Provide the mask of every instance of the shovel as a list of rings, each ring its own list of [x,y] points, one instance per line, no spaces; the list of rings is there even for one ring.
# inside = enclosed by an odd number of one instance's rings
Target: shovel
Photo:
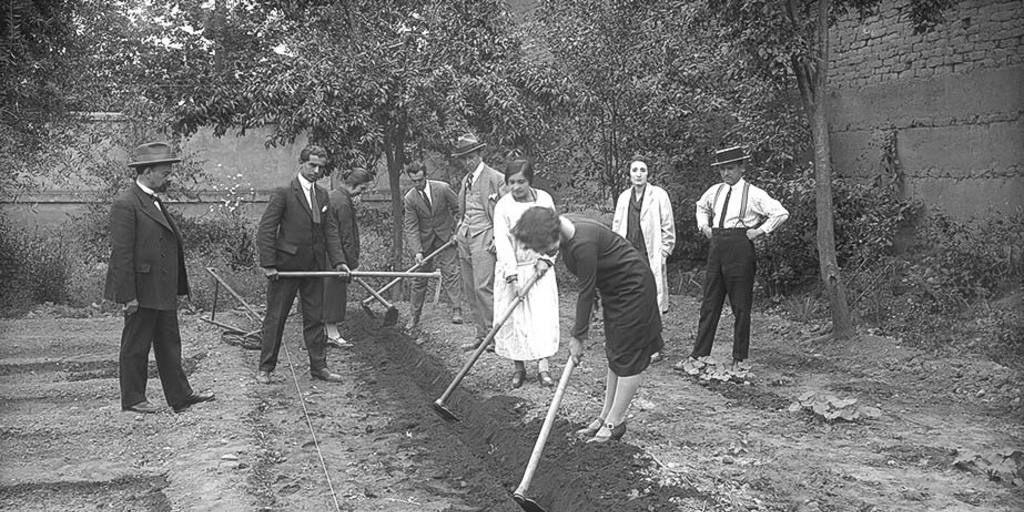
[[[443,418],[450,421],[459,421],[458,417],[447,408],[445,404],[461,381],[493,340],[499,330],[513,313],[515,309],[525,298],[530,289],[543,275],[548,269],[534,274],[517,295],[497,322],[493,326],[485,337],[474,351],[469,360],[462,367],[444,392],[432,405],[435,411]]]
[[[387,308],[382,325],[386,328],[396,324],[399,316],[399,310],[390,303],[361,278],[357,277],[352,277],[353,281],[357,283],[364,288],[375,298]],[[375,317],[371,310],[365,302],[360,303],[370,317]]]
[[[513,494],[513,498],[525,512],[546,512],[543,508],[533,500],[526,497],[526,493],[532,480],[540,460],[543,449],[545,445],[570,376],[575,366],[575,359],[570,356],[564,368],[541,430],[532,452],[521,482]]]
[[[412,272],[417,270],[423,266],[428,261],[449,247],[456,243],[454,239],[452,239],[428,255],[424,257],[422,261],[408,268],[406,272]],[[395,277],[383,287],[377,290],[377,294],[382,294],[400,281],[404,277]],[[362,300],[362,306],[364,310],[367,310],[367,313],[372,315],[368,309],[368,304],[375,298],[371,293],[371,297],[368,297]],[[387,303],[383,302],[382,303],[387,307]]]

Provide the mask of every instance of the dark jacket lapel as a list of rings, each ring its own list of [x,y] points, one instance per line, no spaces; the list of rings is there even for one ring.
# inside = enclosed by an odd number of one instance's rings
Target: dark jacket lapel
[[[141,209],[145,214],[163,226],[177,235],[177,231],[170,225],[167,217],[158,209],[150,195],[145,192],[135,183],[134,190]]]
[[[301,184],[297,176],[292,181],[292,189],[297,198],[298,202],[303,206],[303,210],[312,218],[312,211]],[[313,190],[316,190],[315,184],[313,184]],[[320,197],[318,195],[318,202],[320,201]]]

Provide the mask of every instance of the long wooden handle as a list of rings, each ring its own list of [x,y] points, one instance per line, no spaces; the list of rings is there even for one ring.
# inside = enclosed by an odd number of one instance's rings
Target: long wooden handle
[[[207,267],[206,270],[217,282],[224,286],[227,291],[251,314],[261,322],[264,321],[264,316],[255,310],[252,306],[247,303],[243,297],[230,287],[226,281],[220,276],[218,274],[215,269],[211,267]]]
[[[387,308],[392,309],[395,307],[387,301],[384,297],[371,286],[362,279],[358,277],[352,277],[353,281],[360,285],[370,293],[371,297],[369,298],[374,298]]]
[[[461,382],[465,376],[486,349],[500,329],[522,301],[533,286],[543,275],[547,270],[535,273],[530,279],[508,307],[498,321],[494,323],[487,335],[460,370],[436,403],[443,405]]]
[[[406,272],[413,272],[420,268],[430,260],[449,247],[457,243],[453,238],[425,257],[421,262],[414,265],[407,269]],[[382,294],[388,290],[403,279],[405,277],[396,277],[393,279],[380,289],[376,290],[378,294]],[[362,301],[364,305],[368,305],[373,296],[366,298]]]
[[[411,272],[389,271],[367,271],[353,270],[351,271],[278,271],[277,276],[281,278],[334,277],[390,277],[413,278],[441,278],[440,271],[428,272]]]
[[[565,365],[553,398],[548,410],[547,415],[541,429],[522,479],[513,495],[525,496],[534,475],[551,429],[570,376],[575,366],[575,359],[571,355]]]

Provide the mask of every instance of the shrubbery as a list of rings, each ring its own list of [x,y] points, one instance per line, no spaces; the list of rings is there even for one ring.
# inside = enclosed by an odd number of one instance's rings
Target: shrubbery
[[[29,306],[45,302],[61,303],[69,301],[68,292],[70,287],[71,255],[76,253],[72,239],[55,229],[15,227],[6,216],[0,214],[0,298],[0,307],[7,312],[18,312],[26,310]]]
[[[251,270],[258,265],[255,239],[256,235],[256,225],[242,215],[232,214],[219,214],[211,217],[177,217],[179,230],[184,240],[188,259],[217,260],[224,262],[233,271]]]
[[[837,178],[833,183],[834,224],[837,264],[848,270],[870,268],[892,254],[899,234],[917,217],[920,208],[916,203],[899,198],[895,191],[879,182],[861,184]],[[813,170],[808,169],[796,178],[762,177],[758,184],[785,205],[791,216],[780,228],[764,241],[758,253],[758,276],[769,296],[781,294],[817,280],[819,273],[817,251],[817,227]]]

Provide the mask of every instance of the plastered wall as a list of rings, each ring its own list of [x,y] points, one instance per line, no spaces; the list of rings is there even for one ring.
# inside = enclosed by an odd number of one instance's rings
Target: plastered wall
[[[832,30],[833,54],[830,77],[832,115],[831,120],[833,159],[839,173],[852,177],[869,177],[878,173],[887,142],[894,140],[895,154],[904,174],[906,195],[922,200],[929,209],[939,209],[960,219],[1004,215],[1024,205],[1024,22],[1024,0],[963,1],[945,14],[948,21],[929,34],[914,34],[906,19],[907,1],[886,0],[877,15],[862,20],[854,14],[842,19]]]

